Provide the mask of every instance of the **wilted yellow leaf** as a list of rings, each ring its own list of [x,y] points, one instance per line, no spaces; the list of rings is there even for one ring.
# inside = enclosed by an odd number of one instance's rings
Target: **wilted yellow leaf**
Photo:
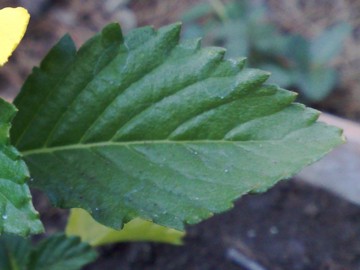
[[[146,241],[168,243],[178,245],[182,243],[182,239],[186,233],[169,228],[138,218],[133,219],[129,223],[125,224],[123,229],[119,231],[112,229],[101,224],[94,220],[89,213],[82,209],[71,209],[71,212],[66,229],[66,234],[70,236],[77,236],[81,237],[82,241],[87,242],[91,245],[96,246],[118,242],[133,241]]]
[[[4,65],[23,37],[27,27],[29,20],[30,16],[26,9],[20,7],[16,8],[11,8],[7,7],[9,8],[0,9],[0,66]]]

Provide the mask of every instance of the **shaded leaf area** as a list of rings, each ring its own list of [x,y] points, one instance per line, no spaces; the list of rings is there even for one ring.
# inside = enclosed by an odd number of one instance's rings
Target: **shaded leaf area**
[[[29,177],[29,173],[25,163],[21,158],[19,153],[14,147],[9,144],[9,135],[10,123],[16,112],[15,107],[0,98],[0,236],[2,232],[24,235],[27,235],[31,233],[38,233],[42,232],[43,228],[39,218],[38,214],[33,207],[31,199],[31,195],[26,181]]]
[[[86,243],[82,243],[78,237],[67,237],[61,234],[51,236],[40,242],[36,247],[32,247],[29,239],[26,239],[18,236],[6,234],[0,237],[0,269],[7,270],[13,270],[17,269],[22,270],[46,270],[44,269],[60,270],[67,269],[72,270],[81,269],[81,267],[95,260],[98,254]]]
[[[106,244],[118,242],[141,241],[159,242],[173,244],[177,245],[182,244],[182,239],[186,233],[155,224],[152,222],[136,218],[125,224],[122,230],[118,231],[100,224],[93,219],[89,213],[82,209],[71,209],[71,211],[66,229],[66,234],[71,235],[80,236],[83,242],[86,242],[93,246],[98,246]]]
[[[245,68],[244,59],[224,60],[224,49],[212,47],[201,48],[198,40],[179,43],[180,24],[174,24],[155,30],[148,27],[136,29],[123,38],[118,25],[111,24],[77,51],[71,39],[67,35],[55,46],[41,64],[27,80],[15,103],[21,109],[14,121],[12,136],[14,144],[21,150],[34,178],[32,186],[45,190],[55,205],[67,208],[85,208],[98,222],[119,230],[127,222],[137,217],[177,229],[183,229],[184,223],[193,224],[231,207],[232,201],[247,192],[265,190],[279,180],[288,177],[306,165],[316,160],[342,142],[341,133],[338,129],[315,122],[319,113],[298,104],[294,104],[295,94],[273,85],[264,84],[269,75],[263,71]]]

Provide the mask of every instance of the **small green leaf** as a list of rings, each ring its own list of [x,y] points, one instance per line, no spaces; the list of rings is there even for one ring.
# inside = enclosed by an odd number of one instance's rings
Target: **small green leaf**
[[[0,270],[28,270],[27,265],[31,250],[30,240],[14,235],[3,234],[0,238]]]
[[[292,62],[293,68],[295,68],[298,72],[307,73],[309,70],[311,66],[311,53],[310,42],[303,37],[299,35],[295,35],[297,36],[291,36],[288,40],[286,55]]]
[[[199,42],[188,41],[179,44],[180,24],[174,24],[157,30],[147,27],[134,30],[123,38],[115,38],[108,43],[105,34],[119,31],[119,26],[112,24],[76,51],[71,40],[67,36],[54,47],[45,60],[48,64],[43,64],[31,74],[15,102],[20,111],[14,121],[12,132],[13,143],[21,150],[34,178],[33,186],[45,191],[55,205],[67,208],[84,208],[99,222],[112,228],[119,229],[132,219],[141,218],[165,226],[182,230],[185,224],[193,224],[231,207],[234,200],[247,192],[267,189],[281,179],[289,177],[305,166],[315,161],[343,141],[340,130],[315,122],[318,113],[293,103],[296,95],[273,85],[264,84],[269,75],[263,71],[244,68],[244,60],[224,60],[224,49],[212,47],[201,48]],[[121,33],[110,36],[122,37]]]
[[[324,66],[317,66],[312,68],[311,68],[309,72],[304,74],[302,73],[297,74],[298,76],[298,83],[301,88],[301,90],[305,95],[307,99],[314,102],[323,100],[324,98],[328,96],[330,92],[334,89],[336,83],[337,77],[337,73],[334,69]]]
[[[28,170],[25,164],[17,150],[9,144],[9,135],[10,123],[16,112],[16,108],[0,98],[0,234],[3,232],[23,235],[27,235],[31,233],[40,233],[43,229],[38,214],[34,209],[31,200],[31,195],[26,182],[29,176]]]
[[[49,269],[54,270],[74,270],[81,269],[81,267],[93,261],[97,258],[97,253],[87,244],[80,241],[80,238],[76,237],[67,237],[61,234],[57,234],[45,239],[39,243],[37,247],[33,249],[29,259],[28,270],[45,270]]]
[[[183,22],[187,22],[194,21],[201,18],[202,17],[210,14],[213,12],[213,8],[212,7],[209,3],[205,2],[201,3],[200,3],[194,6],[189,10],[183,14],[182,15],[181,17]]]
[[[271,73],[271,77],[269,78],[269,82],[275,83],[275,82],[281,86],[282,87],[290,86],[294,84],[293,72],[290,70],[274,64],[263,64],[265,65],[261,65],[261,68],[270,72]]]
[[[351,32],[351,25],[344,23],[340,23],[331,28],[326,30],[317,37],[311,41],[311,58],[314,63],[321,64],[325,64],[336,57],[340,53],[343,46],[343,43],[346,37],[348,37]]]
[[[80,242],[80,238],[76,237],[67,237],[60,234],[58,235],[54,235],[42,241],[35,247],[31,247],[30,241],[28,239],[13,235],[2,235],[0,238],[0,269],[5,270],[64,270],[76,270],[96,259],[97,253],[88,244]]]
[[[125,224],[122,230],[118,231],[102,225],[94,220],[87,212],[81,209],[72,209],[66,229],[67,235],[81,236],[82,241],[87,242],[91,245],[95,246],[118,242],[133,241],[145,241],[160,242],[172,244],[181,244],[184,232],[179,231],[158,225],[148,221],[136,218]]]
[[[227,50],[226,51],[226,56],[229,58],[233,58],[240,55],[248,55],[250,51],[250,45],[251,41],[249,40],[248,31],[248,25],[243,23],[241,20],[230,20],[232,21],[227,21],[217,27],[213,27],[208,33],[209,38],[206,43],[209,44],[214,44],[218,45],[217,40],[223,41],[221,45],[226,45]]]

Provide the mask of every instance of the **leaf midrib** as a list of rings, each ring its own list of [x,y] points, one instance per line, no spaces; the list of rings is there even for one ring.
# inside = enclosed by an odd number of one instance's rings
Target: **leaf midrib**
[[[36,154],[44,154],[51,153],[57,151],[61,151],[81,149],[87,149],[95,147],[118,146],[122,146],[126,147],[130,145],[148,145],[171,144],[180,144],[178,145],[185,144],[183,145],[194,144],[237,144],[246,141],[234,141],[222,139],[216,140],[184,140],[180,141],[176,140],[154,140],[132,141],[126,141],[116,142],[112,141],[81,144],[82,143],[65,145],[60,146],[44,147],[33,149],[21,151],[23,157],[24,157]],[[262,142],[277,141],[275,140],[257,140],[255,141],[260,144]],[[252,142],[256,142],[251,140],[247,140],[246,143]]]

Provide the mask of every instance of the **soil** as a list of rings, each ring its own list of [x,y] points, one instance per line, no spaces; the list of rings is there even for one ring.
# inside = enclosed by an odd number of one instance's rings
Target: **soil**
[[[126,243],[107,246],[99,249],[100,257],[96,262],[84,268],[88,270],[98,269],[169,270],[176,269],[197,270],[236,270],[353,270],[360,269],[360,208],[323,190],[307,185],[300,181],[291,180],[282,182],[265,193],[245,196],[236,202],[234,209],[205,221],[198,225],[189,227],[183,246],[148,243]],[[0,6],[13,5],[28,5],[33,14],[27,35],[10,62],[0,71],[0,96],[11,99],[15,96],[32,66],[37,65],[48,49],[66,32],[70,32],[77,44],[81,44],[109,21],[126,17],[125,30],[132,27],[132,21],[135,17],[138,25],[152,24],[156,26],[179,20],[179,16],[185,9],[199,0],[178,1],[174,0],[161,1],[133,0],[126,6],[119,6],[116,10],[111,12],[104,10],[104,6],[110,5],[117,1],[107,0],[101,6],[97,0],[63,1],[39,0],[37,5],[21,0],[3,0]],[[353,47],[347,49],[342,60],[336,63],[346,76],[342,80],[342,85],[326,100],[316,105],[319,109],[360,120],[360,98],[358,68],[360,67],[359,44],[360,35],[354,35]],[[307,5],[296,5],[304,0],[278,1],[267,0],[274,13],[275,21],[285,29],[292,30],[311,35],[311,31],[307,33],[312,22],[310,17],[302,17],[300,8]],[[38,193],[34,193],[36,207],[41,213],[49,234],[64,226],[67,212],[49,208],[48,203]],[[344,6],[358,5],[355,1],[345,0],[341,1],[333,0],[325,3],[340,3]],[[319,28],[331,23],[332,16],[327,16],[327,21],[322,20],[313,24]],[[360,8],[348,8],[349,16],[360,11]],[[285,13],[279,8],[291,6]],[[285,19],[279,15],[289,14]],[[339,16],[344,13],[336,11]]]
[[[240,270],[352,270],[360,269],[360,207],[352,204],[325,191],[299,181],[290,180],[281,182],[264,194],[248,195],[241,198],[230,211],[216,216],[195,226],[189,227],[183,246],[175,246],[163,244],[145,243],[131,243],[108,246],[100,249],[101,258],[84,269],[143,270]]]

